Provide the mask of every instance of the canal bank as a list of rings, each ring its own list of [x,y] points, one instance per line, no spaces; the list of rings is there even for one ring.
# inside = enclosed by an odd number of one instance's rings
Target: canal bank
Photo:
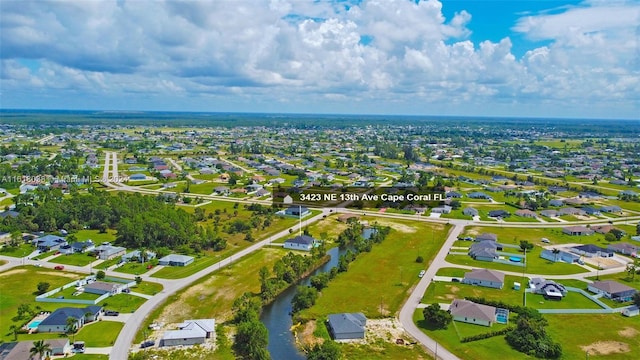
[[[298,285],[309,285],[311,276],[330,271],[334,267],[338,265],[339,257],[347,251],[345,250],[340,250],[337,246],[327,251],[327,255],[330,257],[329,261],[310,273],[310,274],[285,290],[281,293],[270,303],[263,307],[260,319],[267,329],[269,333],[269,342],[267,347],[272,359],[303,360],[307,357],[297,349],[295,338],[291,330],[293,325],[291,315],[292,309],[291,302],[296,293],[296,289]]]

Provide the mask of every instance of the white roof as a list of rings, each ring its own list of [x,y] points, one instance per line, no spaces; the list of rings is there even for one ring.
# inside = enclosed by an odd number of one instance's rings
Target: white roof
[[[206,338],[206,332],[197,326],[196,328],[189,330],[174,330],[165,332],[163,336],[163,340],[179,339],[198,338]]]

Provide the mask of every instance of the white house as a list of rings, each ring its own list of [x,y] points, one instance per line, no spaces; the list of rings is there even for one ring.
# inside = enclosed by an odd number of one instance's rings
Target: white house
[[[467,300],[455,299],[449,307],[449,311],[453,317],[453,320],[463,322],[486,326],[490,326],[496,322],[496,308],[491,306],[475,303]]]
[[[309,251],[312,249],[315,244],[316,240],[310,236],[306,235],[301,235],[285,241],[284,246],[285,249]]]
[[[178,330],[173,330],[165,332],[160,342],[160,346],[168,346],[189,345],[202,344],[208,339],[213,337],[215,333],[215,319],[198,319],[196,320],[187,320],[182,323],[177,325]]]

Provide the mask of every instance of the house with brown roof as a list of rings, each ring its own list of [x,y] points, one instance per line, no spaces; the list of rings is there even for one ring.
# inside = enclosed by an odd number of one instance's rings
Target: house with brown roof
[[[584,226],[569,226],[563,228],[562,231],[565,234],[575,236],[587,235],[591,235],[595,232],[593,230]]]
[[[636,289],[620,283],[615,281],[607,280],[605,281],[596,281],[588,285],[588,290],[594,293],[604,295],[605,297],[613,300],[622,302],[631,301],[634,295],[637,291]]]
[[[640,250],[640,246],[634,245],[627,243],[614,243],[607,246],[607,249],[611,250],[617,253],[619,253],[624,255],[637,256],[637,255]]]
[[[520,209],[515,212],[515,215],[527,218],[536,218],[537,216],[538,215],[534,212],[528,209]]]
[[[462,283],[467,284],[480,286],[501,289],[503,288],[505,275],[498,271],[486,269],[473,269],[472,271],[465,273]]]
[[[496,307],[475,303],[467,300],[459,299],[455,299],[451,304],[449,308],[449,312],[453,316],[453,320],[473,324],[485,326],[492,326],[492,324],[496,322]]]

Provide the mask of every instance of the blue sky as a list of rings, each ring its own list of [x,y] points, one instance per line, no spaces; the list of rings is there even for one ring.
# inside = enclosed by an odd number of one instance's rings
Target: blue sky
[[[0,5],[0,104],[1,108],[326,113],[611,118],[640,118],[640,0],[538,1],[472,0],[354,0],[338,1],[282,0],[148,1],[144,0],[58,1],[1,0]]]

